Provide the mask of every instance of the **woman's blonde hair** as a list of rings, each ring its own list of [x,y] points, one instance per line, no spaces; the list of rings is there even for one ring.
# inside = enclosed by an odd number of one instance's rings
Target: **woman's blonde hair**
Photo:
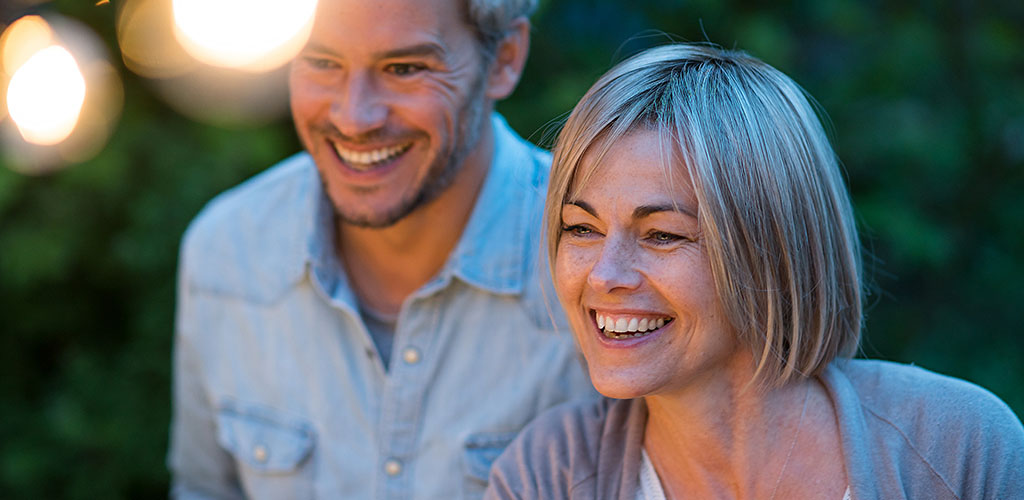
[[[853,356],[858,346],[862,316],[862,278],[860,248],[853,212],[837,159],[811,101],[796,83],[774,68],[749,55],[704,44],[673,44],[648,49],[618,64],[594,84],[571,113],[556,142],[545,216],[550,266],[554,266],[560,237],[562,207],[587,183],[589,175],[579,172],[580,161],[589,151],[597,164],[616,140],[637,129],[658,131],[670,154],[667,168],[687,168],[698,204],[698,218],[718,297],[740,341],[752,349],[756,362],[754,380],[763,386],[779,386],[798,377],[818,375],[836,356]]]

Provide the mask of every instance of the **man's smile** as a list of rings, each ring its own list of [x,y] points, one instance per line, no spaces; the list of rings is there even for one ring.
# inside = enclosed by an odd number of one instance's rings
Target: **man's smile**
[[[349,149],[331,140],[330,142],[338,156],[347,164],[351,167],[357,170],[367,170],[371,169],[375,166],[389,161],[401,155],[410,149],[413,144],[412,142],[360,151]]]

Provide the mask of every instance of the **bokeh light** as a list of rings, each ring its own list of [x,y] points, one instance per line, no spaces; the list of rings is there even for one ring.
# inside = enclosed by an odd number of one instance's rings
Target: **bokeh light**
[[[104,45],[95,34],[81,23],[56,15],[39,16],[30,14],[19,19],[6,28],[0,38],[0,94],[10,120],[0,121],[0,140],[7,165],[23,173],[43,173],[87,160],[101,150],[119,118],[123,100],[123,89],[117,73],[109,63]]]
[[[151,87],[171,108],[192,119],[220,126],[243,127],[264,124],[287,114],[287,64],[307,41],[316,8],[316,0],[295,0],[287,2],[272,2],[261,0],[122,0],[117,2],[117,37],[125,67],[148,80]]]
[[[81,113],[86,93],[86,83],[79,67],[73,56],[63,47],[54,45],[38,51],[16,70],[10,81],[7,91],[8,112],[26,141],[40,145],[52,145],[62,142],[72,133]]]
[[[271,70],[290,61],[306,42],[310,33],[316,9],[316,0],[173,0],[173,14],[177,39],[188,53],[197,59],[210,65],[259,72]]]
[[[39,51],[55,43],[54,34],[50,26],[42,17],[35,15],[28,15],[19,19],[9,26],[0,37],[0,58],[2,62],[0,68],[8,75],[14,74],[16,70],[35,54]]]
[[[228,127],[250,127],[270,122],[286,114],[288,110],[287,75],[286,67],[267,73],[258,74],[225,68],[206,67],[178,77],[153,80],[153,89],[174,110],[192,119],[214,125]]]
[[[199,63],[183,49],[174,36],[173,17],[171,0],[125,0],[117,3],[117,36],[123,60],[127,68],[140,76],[157,79],[178,77],[197,70]]]

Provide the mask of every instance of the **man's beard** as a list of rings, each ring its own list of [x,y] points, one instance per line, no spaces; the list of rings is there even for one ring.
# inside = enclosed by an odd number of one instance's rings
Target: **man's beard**
[[[441,150],[430,167],[422,184],[417,191],[386,212],[373,214],[356,214],[346,213],[335,205],[335,213],[338,221],[354,226],[368,228],[383,228],[391,226],[417,209],[429,203],[450,187],[463,167],[464,162],[478,142],[484,117],[483,112],[484,74],[479,77],[472,85],[463,106],[457,116],[458,122],[451,150],[446,156]]]

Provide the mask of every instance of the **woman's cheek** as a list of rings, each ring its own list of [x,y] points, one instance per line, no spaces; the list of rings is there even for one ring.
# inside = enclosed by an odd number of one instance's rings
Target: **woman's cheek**
[[[559,248],[555,264],[555,287],[560,299],[567,310],[571,306],[579,305],[570,303],[580,300],[580,295],[582,291],[581,284],[585,282],[588,269],[586,251],[578,246],[562,243]]]

